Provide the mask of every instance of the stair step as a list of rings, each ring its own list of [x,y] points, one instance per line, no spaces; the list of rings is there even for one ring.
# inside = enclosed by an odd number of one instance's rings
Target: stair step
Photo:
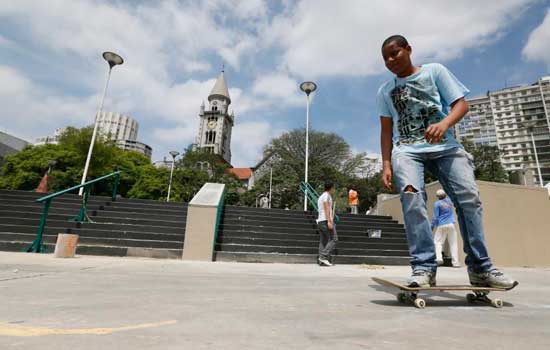
[[[253,233],[257,232],[268,233],[280,233],[303,234],[317,234],[317,229],[313,227],[309,229],[301,228],[296,228],[288,229],[285,227],[252,226],[238,225],[227,225],[223,223],[220,226],[220,232],[249,232]],[[382,229],[382,236],[405,237],[404,229],[390,228],[392,229]],[[338,235],[349,236],[367,236],[367,227],[364,230],[360,231],[347,230],[337,229]]]
[[[257,252],[276,253],[299,254],[318,254],[318,247],[296,246],[280,246],[248,244],[216,244],[216,250],[219,251],[242,252]],[[408,256],[408,250],[378,249],[351,249],[338,247],[338,254],[347,255],[360,255],[365,256],[370,255],[393,256]]]
[[[240,262],[263,263],[292,263],[315,264],[317,260],[317,254],[287,254],[265,253],[250,253],[246,252],[242,253],[230,252],[215,252],[215,260],[223,262]],[[409,265],[409,257],[366,256],[344,256],[340,255],[335,257],[335,264],[358,264],[381,265]]]
[[[319,243],[319,239],[302,240],[290,239],[284,240],[260,238],[243,238],[223,237],[218,237],[217,243],[222,244],[242,244],[265,245],[288,246],[318,247]],[[406,242],[381,242],[376,239],[368,239],[368,241],[338,241],[338,247],[351,249],[355,248],[364,249],[368,248],[373,249],[384,249],[407,250],[408,246]]]

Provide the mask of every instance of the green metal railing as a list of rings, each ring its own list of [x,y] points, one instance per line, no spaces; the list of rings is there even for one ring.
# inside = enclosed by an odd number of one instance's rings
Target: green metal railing
[[[221,220],[223,212],[223,210],[225,202],[225,195],[226,191],[224,187],[224,190],[222,194],[218,205],[216,221],[214,236],[213,251],[215,251],[215,248],[217,243],[217,239],[220,223],[221,225]]]
[[[37,199],[35,202],[44,203],[42,214],[39,225],[36,238],[26,251],[36,253],[45,252],[45,248],[43,242],[43,236],[49,210],[53,199],[72,191],[80,189],[82,187],[84,188],[81,207],[77,216],[70,221],[80,222],[91,221],[86,212],[86,208],[88,200],[93,184],[114,177],[115,182],[113,188],[111,200],[115,202],[119,183],[120,181],[120,170],[112,173],[70,188]]]
[[[311,184],[305,182],[301,182],[300,186],[300,190],[306,195],[310,204],[315,210],[317,212],[319,211],[318,204],[318,200],[320,196],[316,190],[311,186]],[[335,224],[340,222],[340,218],[334,212],[334,220]]]

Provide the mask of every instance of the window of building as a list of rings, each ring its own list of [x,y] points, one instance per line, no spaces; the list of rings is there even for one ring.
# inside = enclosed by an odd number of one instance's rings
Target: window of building
[[[216,140],[216,132],[214,131],[209,131],[210,134],[208,140],[208,144],[214,144]]]

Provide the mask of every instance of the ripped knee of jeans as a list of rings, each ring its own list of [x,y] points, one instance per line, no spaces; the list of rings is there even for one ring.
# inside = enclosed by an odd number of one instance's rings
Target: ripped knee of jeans
[[[408,193],[413,194],[418,193],[418,190],[412,185],[406,185],[403,190],[403,193]]]

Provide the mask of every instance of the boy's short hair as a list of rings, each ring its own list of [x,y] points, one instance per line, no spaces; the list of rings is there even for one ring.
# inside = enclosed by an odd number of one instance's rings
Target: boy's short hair
[[[409,46],[409,44],[407,40],[404,36],[400,35],[393,35],[384,40],[384,41],[382,45],[382,49],[387,45],[392,42],[396,42],[397,45],[404,48],[408,46]]]
[[[324,190],[327,191],[329,191],[335,187],[334,183],[332,182],[326,182],[324,186]]]

